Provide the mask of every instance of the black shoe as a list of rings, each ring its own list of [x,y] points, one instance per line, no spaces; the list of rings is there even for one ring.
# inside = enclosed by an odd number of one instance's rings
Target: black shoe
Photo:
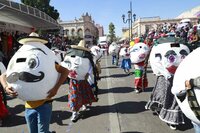
[[[177,129],[177,126],[172,124],[169,124],[170,129],[175,130]]]

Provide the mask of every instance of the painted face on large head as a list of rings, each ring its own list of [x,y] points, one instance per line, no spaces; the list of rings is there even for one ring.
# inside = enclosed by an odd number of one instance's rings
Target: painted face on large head
[[[175,94],[176,99],[183,113],[191,120],[199,125],[200,123],[199,109],[200,101],[200,89],[196,87],[192,88],[193,92],[188,91],[186,95],[183,95],[183,97],[176,97],[182,93],[180,92],[186,92],[185,83],[186,80],[190,80],[191,78],[195,78],[200,76],[200,64],[199,60],[200,54],[200,48],[197,48],[197,49],[191,52],[180,64],[175,73],[173,81],[172,93]]]
[[[129,49],[130,48],[124,47],[120,49],[120,51],[119,55],[124,59],[129,59],[130,58],[130,54]]]
[[[153,71],[157,76],[162,75],[166,76],[166,77],[174,74],[181,61],[190,53],[189,48],[185,45],[177,43],[171,42],[166,42],[168,43],[164,43],[156,45],[153,46],[150,56],[150,64]]]
[[[141,43],[136,43],[134,46],[130,47],[130,54],[131,58],[130,58],[132,63],[139,63],[144,61],[149,52],[149,48],[150,49],[148,45],[144,43],[143,43],[139,42]]]
[[[116,44],[118,43],[112,42],[114,43],[110,44],[109,49],[109,54],[114,55],[118,54],[118,53],[120,49],[120,47]]]
[[[62,51],[57,48],[51,48],[52,52],[58,57],[59,61],[63,61],[64,59],[65,53],[67,52],[63,51]]]
[[[67,52],[63,62],[60,64],[64,67],[65,67],[69,70],[69,74],[68,77],[73,79],[80,80],[84,80],[86,75],[88,72],[91,66],[90,61],[88,58],[90,55],[88,54],[92,54],[90,52],[83,50],[74,48],[70,48]]]
[[[30,40],[24,44],[15,54],[11,59],[8,65],[6,73],[7,83],[13,87],[18,93],[20,99],[27,101],[33,101],[38,100],[45,99],[49,90],[53,88],[57,81],[59,75],[55,67],[55,62],[59,63],[59,61],[52,51],[46,47],[43,43],[39,42],[34,42],[34,40],[30,41]]]
[[[93,57],[94,61],[95,62],[101,58],[103,54],[102,50],[97,46],[92,46],[90,50],[91,50],[91,52],[94,56],[93,55],[94,59]]]

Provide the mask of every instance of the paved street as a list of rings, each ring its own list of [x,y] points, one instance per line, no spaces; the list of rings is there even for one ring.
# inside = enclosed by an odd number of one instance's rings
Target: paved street
[[[149,88],[146,88],[145,92],[138,94],[135,93],[133,88],[134,84],[134,75],[126,75],[121,68],[116,67],[111,64],[111,56],[104,56],[101,61],[102,72],[101,76],[101,80],[99,82],[99,101],[95,103],[86,111],[81,113],[81,118],[75,123],[70,122],[71,113],[67,105],[67,97],[68,85],[66,84],[61,87],[53,103],[53,112],[52,119],[50,127],[51,131],[55,131],[58,133],[192,133],[194,132],[193,128],[188,119],[186,120],[186,124],[179,126],[179,129],[174,131],[172,130],[163,122],[155,115],[153,115],[151,111],[145,110],[144,106],[149,99],[153,85],[154,87],[155,77],[152,73],[151,69],[148,67],[148,71]],[[4,122],[4,127],[0,127],[0,133],[28,133],[24,117],[24,102],[16,98],[8,101],[9,109],[12,115]]]

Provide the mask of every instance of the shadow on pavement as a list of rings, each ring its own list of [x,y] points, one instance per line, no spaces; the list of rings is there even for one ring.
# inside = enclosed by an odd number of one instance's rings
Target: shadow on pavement
[[[52,114],[51,121],[51,125],[53,123],[57,123],[58,125],[65,126],[69,124],[63,124],[63,120],[69,119],[71,116],[71,112],[65,111],[53,111]]]
[[[16,114],[18,114],[22,112],[24,112],[25,108],[24,110],[24,105],[18,105],[12,108],[9,108],[9,112],[12,114],[10,115],[6,118],[5,118],[3,122],[3,126],[1,127],[10,127],[26,124],[26,122],[25,118],[24,113],[20,116]],[[71,116],[71,112],[65,111],[52,111],[51,124],[53,123],[57,123],[59,125],[66,125],[68,124],[63,124],[63,122],[62,121],[70,118]]]
[[[67,94],[65,95],[54,99],[55,101],[64,102],[68,102],[68,95]]]
[[[185,124],[180,125],[176,128],[181,131],[185,131],[189,129],[192,129],[193,127],[192,123],[191,122],[188,118],[184,116]]]
[[[134,91],[134,88],[128,87],[115,87],[117,88],[103,89],[99,89],[99,94],[98,92],[99,96],[101,94],[114,93],[130,93]]]
[[[90,117],[100,115],[106,113],[116,113],[127,114],[131,114],[138,113],[146,111],[144,107],[145,107],[146,103],[145,101],[138,102],[128,101],[129,102],[124,102],[118,103],[110,106],[106,105],[108,106],[93,106],[89,107],[89,110],[88,110],[84,112],[83,111],[82,119],[86,119]]]
[[[143,133],[141,132],[121,132],[124,133]]]
[[[101,79],[106,78],[120,78],[129,76],[131,75],[125,74],[112,74],[114,75],[104,76],[100,76]]]
[[[24,111],[25,110],[24,105],[20,104],[21,105],[16,105],[16,106],[12,108],[10,107],[8,107],[8,109],[10,113],[10,115],[6,118],[4,119],[3,123],[3,127],[9,127],[16,126],[24,124],[26,124],[25,117],[23,116],[16,115]]]
[[[101,67],[101,69],[108,69],[119,68],[118,66],[110,66],[106,67]]]
[[[148,87],[144,89],[144,92],[152,92],[153,88],[154,87]]]

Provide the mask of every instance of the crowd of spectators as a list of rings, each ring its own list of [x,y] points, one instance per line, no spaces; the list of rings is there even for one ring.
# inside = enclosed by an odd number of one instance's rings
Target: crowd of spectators
[[[195,49],[200,46],[200,29],[198,27],[200,26],[200,22],[197,22],[197,24],[193,25],[192,24],[189,20],[188,22],[176,24],[164,23],[164,24],[160,26],[155,29],[151,29],[145,34],[140,37],[141,39],[146,41],[146,40],[150,39],[150,40],[154,41],[159,38],[161,37],[165,37],[172,36],[181,39],[184,44],[188,45],[191,51]]]

